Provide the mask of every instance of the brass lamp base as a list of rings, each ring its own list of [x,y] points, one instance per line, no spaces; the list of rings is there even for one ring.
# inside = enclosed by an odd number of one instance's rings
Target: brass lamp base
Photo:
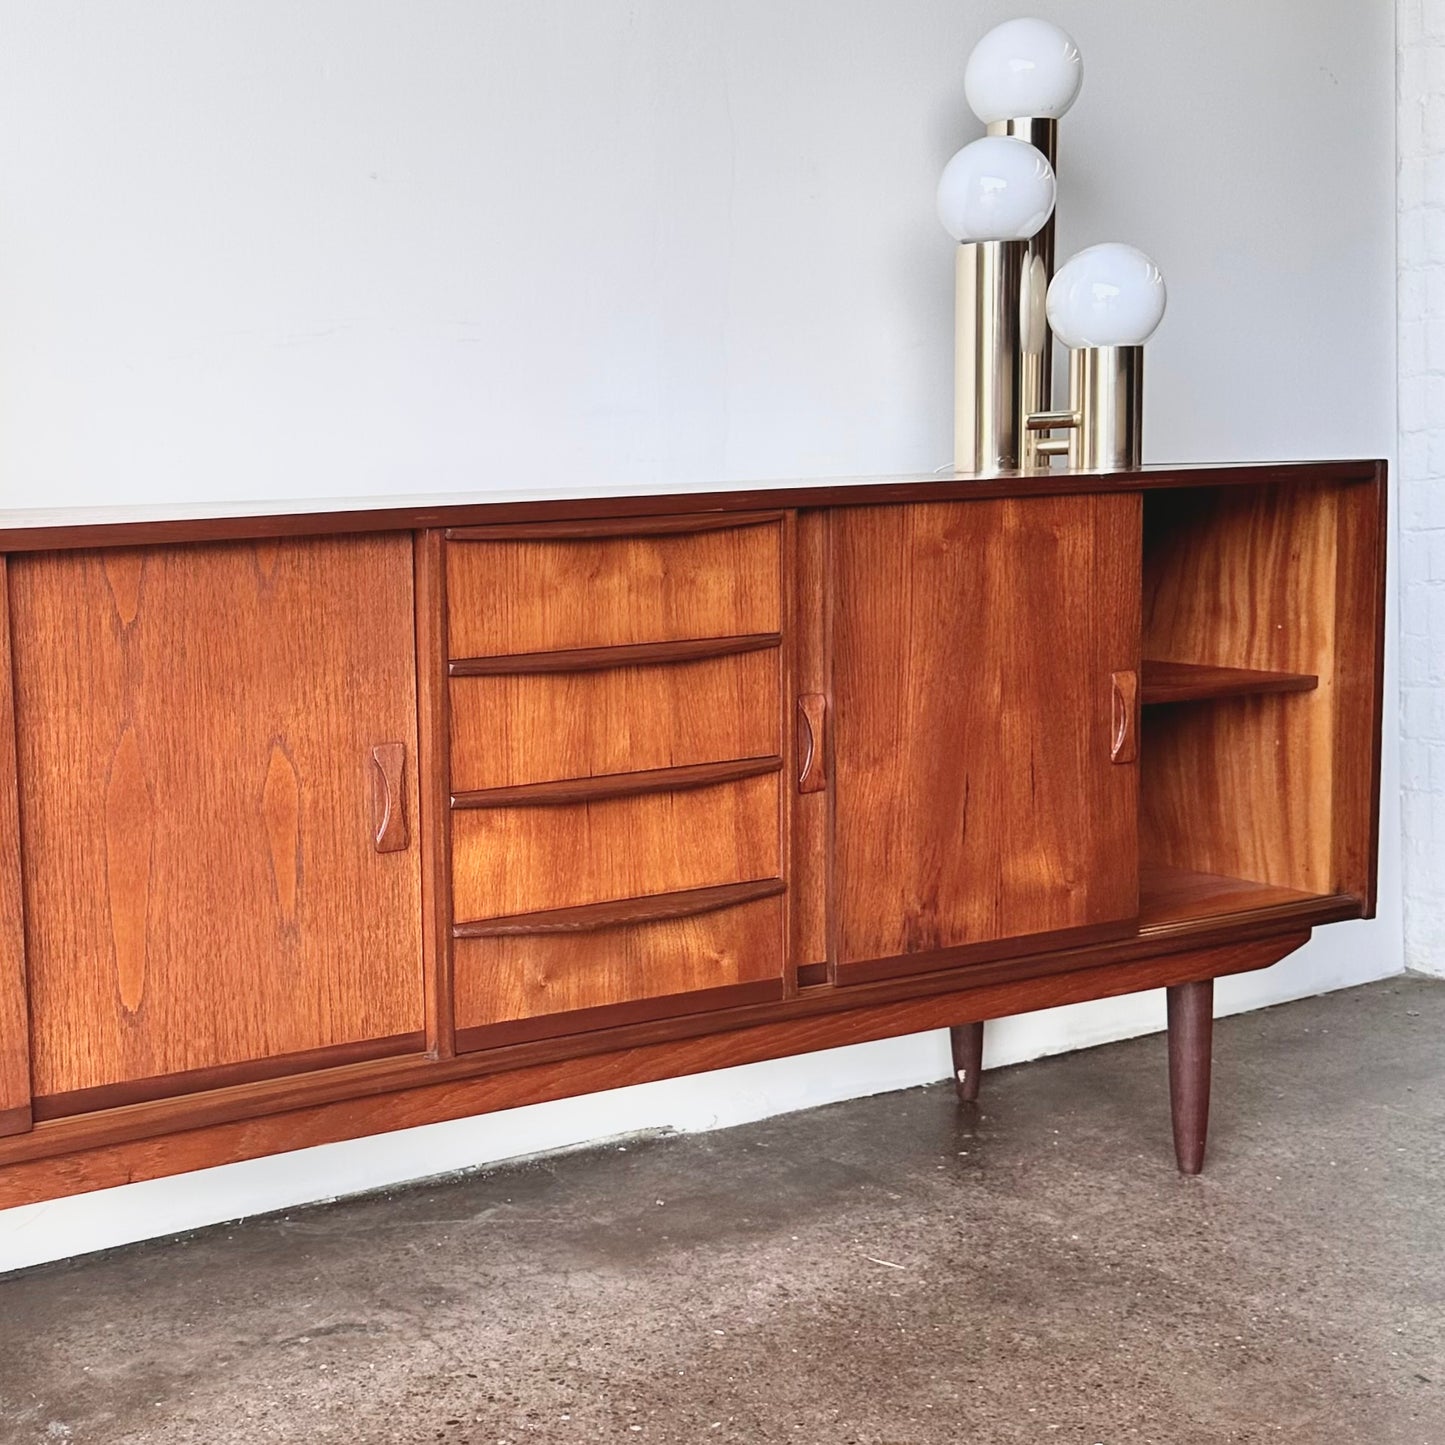
[[[1070,352],[1070,402],[1080,419],[1070,454],[1071,465],[1084,470],[1138,468],[1141,458],[1144,347],[1140,346],[1079,348]]]
[[[1027,430],[1038,437],[1033,449],[1045,462],[1053,455],[1065,455],[1072,470],[1121,470],[1139,467],[1142,454],[1143,346],[1110,346],[1073,349],[1070,354],[1070,393],[1068,410],[1036,412],[1028,417]],[[1065,430],[1068,436],[1044,435]]]

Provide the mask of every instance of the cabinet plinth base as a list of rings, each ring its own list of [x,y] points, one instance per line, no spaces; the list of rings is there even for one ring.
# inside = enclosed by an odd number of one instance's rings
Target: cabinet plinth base
[[[445,1060],[408,1058],[353,1065],[300,1079],[267,1081],[180,1100],[162,1100],[37,1125],[32,1132],[0,1140],[0,1208],[366,1135],[860,1042],[946,1027],[959,1018],[993,1018],[1161,987],[1189,986],[1202,975],[1216,977],[1270,966],[1308,942],[1309,930],[1170,953],[1110,961],[1111,949],[1098,949],[1099,960],[1047,975],[959,989],[940,979],[918,980],[908,995],[896,984],[798,1000],[729,1011],[724,1017],[660,1020],[565,1041],[541,1041]]]

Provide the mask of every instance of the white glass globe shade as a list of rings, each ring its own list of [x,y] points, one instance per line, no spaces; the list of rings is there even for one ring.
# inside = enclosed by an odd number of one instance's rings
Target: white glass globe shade
[[[1022,17],[999,24],[977,43],[967,63],[964,80],[966,99],[976,115],[987,123],[1021,117],[1059,118],[1076,100],[1083,78],[1082,60],[1077,47],[1067,32],[1043,19]]]
[[[991,136],[979,139],[957,152],[946,165],[939,183],[937,195],[938,214],[947,232],[960,242],[1016,240],[1030,238],[1047,222],[1055,203],[1055,175],[1045,155],[1032,145],[1014,137]]]
[[[1154,333],[1165,312],[1167,293],[1161,271],[1147,255],[1130,245],[1103,242],[1077,253],[1058,270],[1049,288],[1047,298],[1047,318],[1056,336],[1068,348],[1141,345]]]

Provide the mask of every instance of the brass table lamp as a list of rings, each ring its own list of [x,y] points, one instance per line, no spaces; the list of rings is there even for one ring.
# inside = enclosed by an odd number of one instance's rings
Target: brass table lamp
[[[1159,267],[1133,247],[1111,242],[1082,250],[1053,275],[1058,120],[1073,104],[1083,80],[1079,50],[1067,33],[1043,19],[1019,18],[994,27],[976,46],[965,69],[965,95],[989,132],[951,157],[939,182],[937,210],[946,230],[959,242],[956,264],[955,359],[955,470],[976,474],[1046,470],[1058,454],[1079,470],[1138,466],[1141,458],[1143,345],[1162,319],[1167,295]],[[1052,336],[1070,349],[1068,406],[1052,410]]]

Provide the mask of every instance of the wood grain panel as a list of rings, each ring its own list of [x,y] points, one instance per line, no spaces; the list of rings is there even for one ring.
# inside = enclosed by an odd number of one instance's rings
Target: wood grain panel
[[[871,509],[834,514],[830,581],[832,685],[834,955],[840,979],[848,965],[915,954],[949,962],[946,949],[1043,934],[1051,944],[1070,929],[1128,928],[1137,912],[1137,768],[1111,764],[1113,673],[1138,667],[1139,503],[1135,497],[1117,496]]]
[[[1145,558],[1144,652],[1152,659],[1292,672],[1312,672],[1314,661],[1328,662],[1332,653],[1336,570],[1337,493],[1325,487],[1248,487],[1228,492],[1188,489],[1147,500]],[[1321,690],[1332,680],[1321,674]]]
[[[652,999],[668,999],[666,1012],[681,1013],[700,1006],[686,1000],[686,994],[765,979],[781,980],[783,959],[783,905],[780,896],[700,915],[591,932],[460,940],[455,943],[457,1025],[459,1030]]]
[[[638,1025],[621,1036],[600,1032],[569,1043],[592,1046],[584,1055],[557,1058],[551,1040],[435,1063],[354,1066],[330,1080],[289,1080],[187,1101],[193,1127],[156,1137],[177,1125],[175,1104],[141,1104],[92,1120],[59,1120],[13,1140],[0,1140],[0,1208],[294,1149],[591,1092],[946,1026],[964,1020],[997,1017],[1267,967],[1308,942],[1308,929],[1285,934],[1093,967],[1079,966],[1029,979],[957,989],[944,980],[924,980],[934,991],[829,1013],[816,988],[794,1005],[770,1005],[775,1016],[732,1026],[724,1019],[697,1016]],[[735,1010],[738,1020],[750,1019],[749,1010]],[[317,1099],[317,1085],[331,1090]]]
[[[279,738],[272,744],[262,794],[262,816],[269,846],[269,861],[278,914],[285,925],[294,926],[303,865],[302,848],[300,782],[294,765]]]
[[[447,544],[450,652],[458,658],[777,632],[781,630],[780,567],[781,525],[771,524],[657,536]]]
[[[17,726],[26,845],[23,871],[32,998],[34,1092],[46,1096],[412,1033],[422,1028],[419,871],[416,848],[378,857],[371,832],[372,746],[399,739],[416,756],[416,704],[411,539],[399,537],[153,549],[133,557],[88,553],[34,555],[11,564]]]
[[[1381,657],[1379,642],[1380,490],[1358,483],[1347,489],[1317,486],[1190,490],[1150,498],[1146,512],[1144,646],[1151,659],[1314,676],[1318,685],[1310,691],[1218,701],[1208,706],[1150,710],[1142,771],[1144,851],[1164,864],[1320,894],[1348,891],[1366,898],[1372,877],[1375,755]]]
[[[26,958],[18,813],[18,788],[12,672],[8,563],[0,556],[0,1136],[26,1131],[31,1125],[31,1081]]]
[[[106,883],[117,990],[122,1007],[132,1014],[140,1008],[145,986],[147,939],[155,829],[154,810],[134,729],[124,725],[111,761],[106,785],[104,814]]]
[[[779,650],[773,649],[704,661],[563,675],[453,678],[451,682],[451,778],[454,791],[510,786],[781,754]]]
[[[1311,694],[1230,699],[1201,707],[1161,709],[1150,713],[1143,753],[1141,808],[1142,852],[1160,863],[1195,872],[1223,875],[1318,894],[1331,892],[1331,859],[1329,712],[1301,716]]]
[[[736,782],[685,791],[547,808],[521,807],[453,813],[452,844],[454,918],[459,922],[778,876],[781,868],[778,827],[779,776],[772,773]]]

